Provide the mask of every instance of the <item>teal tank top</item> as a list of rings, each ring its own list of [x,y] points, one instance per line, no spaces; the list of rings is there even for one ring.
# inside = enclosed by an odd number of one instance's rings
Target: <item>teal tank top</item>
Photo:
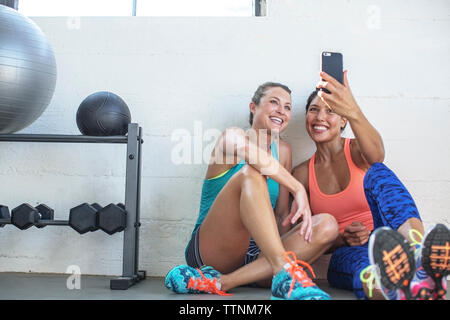
[[[197,230],[206,217],[210,209],[218,194],[229,180],[236,173],[245,165],[245,161],[241,160],[240,162],[231,168],[224,174],[222,174],[214,178],[204,180],[202,188],[200,207],[199,211],[199,215],[193,231],[191,237]],[[271,203],[273,210],[275,208],[279,193],[279,183],[269,177],[267,180],[268,189]],[[274,158],[279,161],[278,149],[274,140],[271,145],[271,153]]]

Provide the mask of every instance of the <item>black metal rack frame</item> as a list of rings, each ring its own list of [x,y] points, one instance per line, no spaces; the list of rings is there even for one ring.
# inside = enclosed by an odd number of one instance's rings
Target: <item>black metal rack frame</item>
[[[123,246],[123,265],[122,276],[114,279],[110,279],[110,288],[114,290],[119,289],[127,289],[141,280],[145,279],[146,275],[145,271],[138,270],[139,254],[140,203],[141,169],[141,165],[142,152],[141,147],[143,143],[142,134],[142,128],[135,123],[128,124],[128,136],[98,136],[64,135],[32,134],[0,134],[0,141],[7,142],[36,142],[59,143],[92,143],[123,144],[127,144],[125,191],[125,209],[127,213],[127,225],[124,231]]]

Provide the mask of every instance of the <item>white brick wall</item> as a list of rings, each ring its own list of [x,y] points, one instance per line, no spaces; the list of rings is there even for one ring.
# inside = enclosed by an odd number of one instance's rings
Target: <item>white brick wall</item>
[[[184,262],[184,248],[196,219],[206,164],[173,165],[170,156],[174,144],[170,137],[174,130],[184,128],[194,135],[194,121],[200,121],[204,130],[212,128],[221,130],[230,125],[247,126],[249,100],[258,85],[269,80],[285,83],[293,90],[294,116],[285,136],[294,148],[294,165],[308,158],[315,150],[304,129],[304,102],[318,80],[319,54],[324,49],[342,52],[353,91],[363,110],[383,136],[387,153],[385,162],[394,169],[413,195],[427,226],[438,221],[449,224],[450,190],[450,125],[448,35],[450,21],[448,1],[317,1],[271,0],[269,4],[269,16],[256,18],[150,18],[144,17],[82,18],[75,24],[61,17],[57,18],[39,17],[33,19],[44,31],[54,49],[58,67],[58,79],[53,100],[43,115],[22,133],[79,134],[74,118],[79,104],[90,92],[109,90],[121,96],[130,106],[133,120],[141,125],[144,131],[141,216],[140,267],[153,276],[163,276],[171,266]],[[58,219],[67,218],[69,209],[83,202],[106,203],[124,201],[125,146],[0,143],[0,203],[13,207],[25,202],[35,205],[43,201],[54,208]],[[64,273],[69,265],[79,265],[83,274],[121,275],[122,233],[110,237],[101,231],[81,236],[69,228],[49,227],[24,231],[8,226],[0,230],[0,271]],[[373,21],[373,8],[379,8],[379,24]]]

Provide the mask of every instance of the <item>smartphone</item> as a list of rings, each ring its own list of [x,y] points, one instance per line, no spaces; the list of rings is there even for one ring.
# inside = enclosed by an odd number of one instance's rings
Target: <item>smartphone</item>
[[[323,71],[330,75],[342,84],[343,84],[343,57],[341,53],[333,52],[328,52],[326,51],[321,53],[321,71]],[[326,88],[322,89],[327,93],[330,93]]]

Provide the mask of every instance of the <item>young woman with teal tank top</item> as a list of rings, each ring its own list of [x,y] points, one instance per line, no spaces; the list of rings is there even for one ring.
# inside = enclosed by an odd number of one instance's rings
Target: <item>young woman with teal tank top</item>
[[[240,128],[227,128],[217,140],[203,183],[199,215],[185,252],[187,265],[176,266],[166,275],[165,286],[176,293],[209,293],[227,295],[227,291],[239,286],[251,284],[271,288],[272,299],[330,299],[329,295],[317,287],[302,267],[311,268],[308,263],[312,263],[330,247],[338,235],[338,227],[335,219],[330,214],[318,214],[312,218],[305,187],[291,175],[292,165],[292,153],[288,143],[278,138],[280,133],[285,130],[291,117],[292,102],[289,88],[281,84],[268,82],[258,87],[249,105],[251,130],[245,131]],[[292,206],[288,205],[292,196]]]
[[[205,179],[203,184],[201,198],[199,214],[196,224],[192,233],[191,238],[193,237],[208,213],[211,206],[218,194],[234,174],[240,170],[245,165],[245,161],[241,160],[237,165],[210,179]],[[268,177],[267,182],[271,205],[275,211],[275,208],[279,193],[279,183]],[[278,151],[275,141],[273,141],[270,146],[272,156],[279,162]],[[189,245],[187,245],[185,255],[188,261],[188,253]]]

